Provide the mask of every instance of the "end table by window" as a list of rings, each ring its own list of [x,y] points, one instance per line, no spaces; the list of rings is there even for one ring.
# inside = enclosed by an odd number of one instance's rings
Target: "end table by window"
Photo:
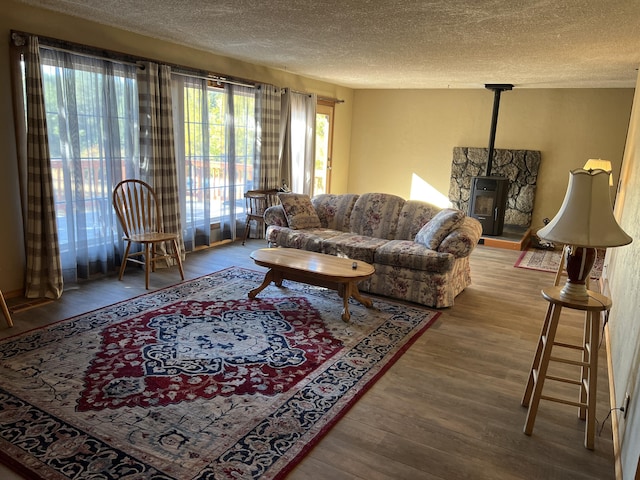
[[[578,417],[586,421],[585,430],[585,447],[594,450],[598,355],[598,349],[600,341],[600,322],[601,312],[610,310],[612,304],[609,298],[596,292],[588,291],[590,297],[583,302],[564,298],[560,294],[562,285],[542,289],[542,296],[548,301],[549,305],[538,343],[522,402],[522,406],[529,407],[524,428],[524,434],[531,436],[540,400],[546,400],[578,407]],[[555,337],[563,307],[585,311],[583,342],[582,346],[556,342]],[[545,380],[550,380],[577,385],[581,388],[578,401],[542,395]],[[580,378],[575,380],[546,374],[550,362],[559,362],[580,367]],[[553,346],[582,351],[582,360],[575,360],[551,355]]]

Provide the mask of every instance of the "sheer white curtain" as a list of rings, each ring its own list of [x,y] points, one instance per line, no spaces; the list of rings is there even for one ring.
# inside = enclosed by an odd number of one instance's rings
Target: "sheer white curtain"
[[[316,94],[306,94],[298,93],[288,90],[282,95],[281,138],[281,170],[283,179],[290,181],[289,186],[293,192],[313,195],[314,162],[315,156],[315,119],[317,98]]]
[[[227,84],[222,88],[213,87],[205,80],[174,73],[172,78],[174,114],[174,128],[184,237],[186,250],[191,250],[198,246],[211,244],[211,226],[219,227],[219,240],[235,240],[237,236],[236,226],[244,223],[244,193],[255,186],[255,151],[256,141],[255,100],[257,89]]]
[[[290,188],[292,184],[292,175],[291,171],[292,165],[291,134],[291,93],[289,89],[284,89],[281,96],[280,128],[279,129],[279,162],[282,187]]]
[[[254,188],[255,152],[256,125],[255,118],[255,103],[256,89],[232,84],[225,84],[225,92],[227,93],[226,102],[225,129],[225,153],[226,181],[228,200],[228,209],[226,204],[220,214],[220,225],[222,238],[234,240],[237,238],[237,228],[238,224],[244,225],[245,211],[244,193],[248,190]]]
[[[121,242],[111,199],[113,187],[124,178],[136,178],[138,174],[138,104],[135,67],[42,48],[41,57],[49,148],[51,153],[51,166],[55,208],[62,266],[65,282],[89,277],[92,273],[103,273],[114,269],[121,249]]]
[[[207,80],[194,78],[174,74],[172,78],[174,117],[174,128],[181,216],[183,220],[183,236],[186,251],[192,251],[196,246],[211,245],[211,224],[213,223],[211,207],[211,159],[209,125],[209,104]]]

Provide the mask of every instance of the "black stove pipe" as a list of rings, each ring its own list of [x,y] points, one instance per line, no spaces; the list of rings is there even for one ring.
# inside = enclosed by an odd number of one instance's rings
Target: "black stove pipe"
[[[494,150],[495,143],[496,129],[500,102],[500,98],[502,91],[513,89],[513,84],[485,84],[485,88],[489,89],[494,91],[494,98],[493,109],[490,133],[487,164],[485,172],[485,176],[490,176],[491,174]]]

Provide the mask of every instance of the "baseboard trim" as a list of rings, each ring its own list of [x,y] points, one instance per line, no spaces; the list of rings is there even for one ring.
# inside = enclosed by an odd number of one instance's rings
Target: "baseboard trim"
[[[7,291],[3,292],[5,299],[20,297],[24,295],[24,289],[16,289],[18,290]]]
[[[608,379],[609,387],[610,407],[613,412],[611,416],[614,457],[615,475],[616,480],[623,480],[620,454],[619,427],[617,411],[617,405],[615,393],[615,387],[613,375],[613,370],[611,352],[611,347],[608,322],[604,328],[605,341],[607,361]]]
[[[609,390],[610,406],[612,410],[612,438],[613,442],[615,475],[616,480],[623,480],[621,457],[619,429],[619,425],[617,411],[618,405],[616,400],[613,364],[611,350],[611,343],[609,331],[609,325],[607,320],[604,326],[604,337],[606,352]],[[610,296],[607,265],[604,264],[603,271],[598,283],[601,292],[605,295]]]

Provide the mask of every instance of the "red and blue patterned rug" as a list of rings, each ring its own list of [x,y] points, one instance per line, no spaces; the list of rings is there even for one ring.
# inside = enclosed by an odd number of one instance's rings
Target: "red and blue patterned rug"
[[[341,320],[342,301],[333,291],[286,281],[281,289],[272,284],[253,300],[247,299],[247,292],[262,282],[263,274],[251,270],[231,268],[72,318],[0,342],[0,459],[32,478],[59,479],[119,478],[124,479],[227,479],[282,478],[289,471],[438,316],[438,312],[376,299],[371,310],[353,302],[349,324]]]

